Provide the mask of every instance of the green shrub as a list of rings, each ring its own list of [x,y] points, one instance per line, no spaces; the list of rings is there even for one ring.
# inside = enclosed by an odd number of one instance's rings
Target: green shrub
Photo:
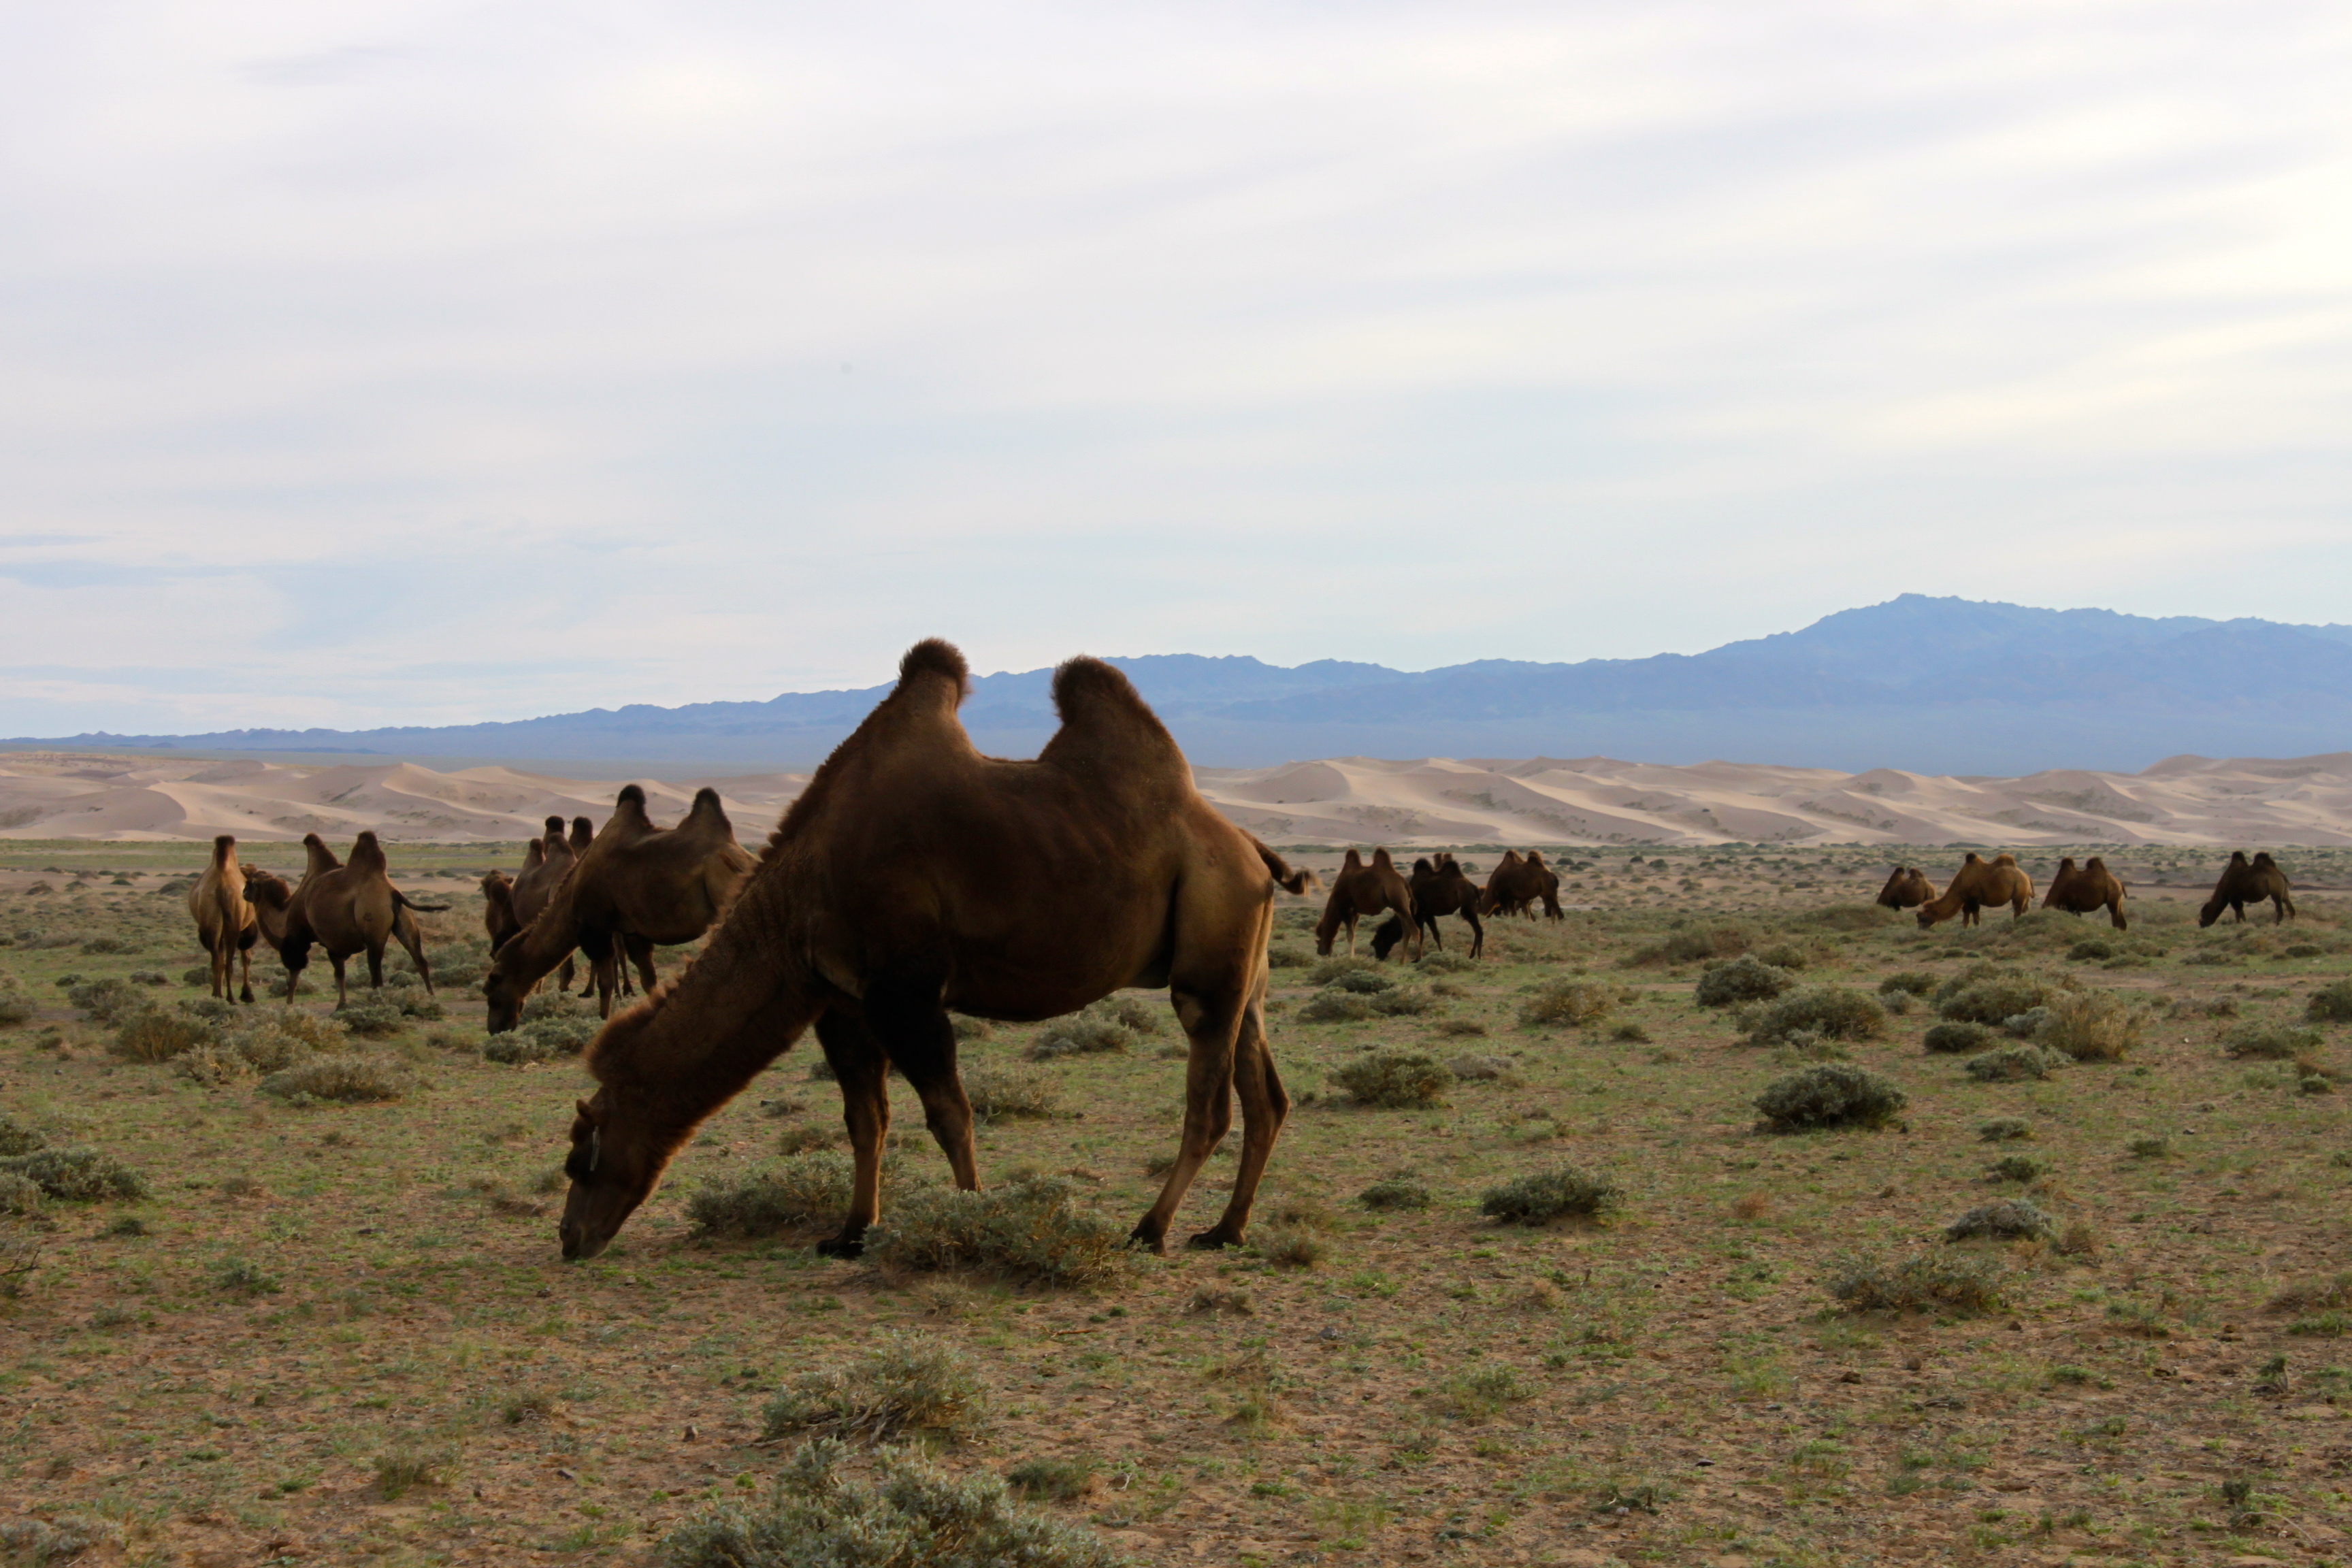
[[[1930,1026],[1923,1037],[1923,1050],[1935,1054],[1969,1054],[1988,1049],[1996,1044],[1999,1037],[1985,1026],[1971,1022],[1942,1022]]]
[[[2168,1139],[2162,1136],[2142,1136],[2132,1140],[2126,1144],[2127,1152],[2132,1157],[2139,1159],[2157,1159],[2168,1158],[2172,1152]]]
[[[1447,1412],[1458,1417],[1475,1419],[1491,1416],[1514,1405],[1524,1403],[1535,1397],[1537,1390],[1529,1386],[1516,1369],[1506,1364],[1482,1367],[1449,1380],[1439,1391]]]
[[[1352,971],[1378,974],[1378,965],[1371,959],[1345,955],[1340,955],[1317,961],[1307,976],[1308,984],[1318,986],[1328,985]]]
[[[1039,1458],[1018,1462],[1006,1471],[1005,1479],[1013,1492],[1025,1499],[1039,1499],[1066,1502],[1076,1500],[1093,1489],[1097,1466],[1093,1460]]]
[[[1925,995],[1933,991],[1937,984],[1936,976],[1930,973],[1919,971],[1904,971],[1886,976],[1880,981],[1877,989],[1882,995],[1899,993],[1916,996]]]
[[[976,1568],[984,1564],[1019,1564],[1023,1568],[1130,1568],[1131,1560],[1083,1531],[1010,1505],[1003,1482],[987,1475],[952,1476],[906,1450],[886,1450],[877,1457],[874,1480],[858,1479],[845,1469],[852,1452],[839,1442],[822,1440],[802,1447],[787,1461],[770,1500],[757,1506],[724,1504],[691,1517],[663,1541],[657,1552],[664,1568],[806,1568],[817,1564],[860,1568]]]
[[[1765,963],[1752,955],[1745,955],[1727,962],[1709,964],[1701,973],[1693,995],[1698,1006],[1719,1007],[1748,1001],[1770,1000],[1797,985],[1796,977],[1785,969]]]
[[[1296,1268],[1311,1268],[1323,1259],[1328,1250],[1327,1245],[1312,1228],[1299,1225],[1276,1223],[1255,1230],[1250,1237],[1251,1249],[1259,1257],[1278,1267]]]
[[[2273,1295],[2264,1309],[2272,1313],[2301,1313],[2326,1310],[2352,1309],[2352,1272],[2339,1272],[2327,1280],[2288,1288]]]
[[[12,1171],[0,1171],[0,1213],[20,1217],[37,1215],[45,1208],[47,1194],[40,1184],[24,1174]]]
[[[1113,1019],[1082,1013],[1055,1020],[1042,1030],[1028,1052],[1033,1060],[1045,1060],[1077,1055],[1124,1052],[1141,1043],[1137,1033]]]
[[[1370,1004],[1362,997],[1334,988],[1323,990],[1308,999],[1295,1015],[1297,1021],[1307,1024],[1361,1022],[1374,1016]]]
[[[1308,952],[1300,949],[1285,945],[1274,945],[1269,947],[1267,957],[1270,970],[1308,968],[1318,961]]]
[[[1368,1209],[1379,1212],[1417,1211],[1428,1209],[1433,1198],[1429,1187],[1411,1172],[1399,1172],[1376,1181],[1360,1193],[1357,1201]]]
[[[32,1152],[47,1145],[47,1136],[8,1112],[0,1111],[0,1158]]]
[[[1327,984],[1329,989],[1365,995],[1370,995],[1391,989],[1396,984],[1389,976],[1374,969],[1350,968],[1336,973]]]
[[[0,1028],[16,1027],[31,1021],[36,1015],[35,1005],[13,973],[0,973]]]
[[[2315,990],[2307,1000],[2305,1016],[2307,1021],[2314,1023],[2337,1023],[2352,1021],[2352,979],[2334,981]]]
[[[523,1065],[578,1056],[593,1042],[603,1025],[593,1014],[552,1013],[522,1023],[514,1029],[489,1038],[481,1048],[484,1059],[507,1065]]]
[[[974,1270],[1018,1280],[1066,1286],[1093,1285],[1118,1278],[1127,1264],[1126,1229],[1076,1204],[1076,1184],[1060,1177],[1022,1177],[982,1192],[967,1193],[947,1188],[917,1188],[898,1194],[866,1238],[866,1255],[886,1268],[913,1271]]]
[[[1759,930],[1744,921],[1686,925],[1671,932],[1661,942],[1638,952],[1631,961],[1637,964],[1679,963],[1731,958],[1749,951],[1761,939]]]
[[[1948,1241],[1984,1238],[2006,1240],[2042,1238],[2056,1235],[2056,1220],[2036,1205],[2023,1199],[2003,1199],[1971,1208],[1945,1229]]]
[[[1921,1253],[1893,1263],[1861,1254],[1842,1259],[1834,1266],[1827,1285],[1831,1297],[1850,1310],[1927,1311],[1949,1310],[1971,1314],[1992,1310],[2002,1305],[2010,1274],[1995,1258],[1979,1253]]]
[[[2109,960],[2117,956],[2119,950],[2106,939],[2093,937],[2075,942],[2068,950],[2066,957],[2073,962],[2095,962]]]
[[[2000,1180],[2021,1183],[2032,1183],[2039,1180],[2048,1172],[2044,1162],[2032,1155],[2011,1154],[1996,1162],[1991,1170],[1992,1175]]]
[[[984,1121],[1055,1118],[1064,1113],[1059,1089],[1045,1075],[1014,1066],[995,1067],[982,1066],[966,1069],[961,1077],[974,1115]]]
[[[1459,952],[1430,947],[1414,966],[1422,972],[1443,974],[1474,971],[1478,968],[1478,962]]]
[[[2069,1064],[2070,1058],[2035,1045],[2021,1044],[1986,1052],[1969,1060],[1964,1067],[1969,1075],[1983,1082],[2000,1082],[2047,1078],[2052,1071]]]
[[[1480,1214],[1506,1223],[1536,1226],[1564,1215],[1593,1215],[1618,1205],[1622,1190],[1608,1181],[1566,1166],[1523,1176],[1486,1190],[1481,1198]]]
[[[2055,994],[2043,1010],[2047,1014],[2032,1035],[2040,1043],[2080,1061],[2123,1061],[2141,1039],[2142,1018],[2122,997],[2111,992],[2087,991]]]
[[[247,1297],[278,1293],[282,1290],[282,1281],[248,1259],[234,1258],[224,1261],[214,1269],[213,1281],[215,1287],[226,1293]]]
[[[406,1020],[400,1006],[392,1003],[370,1001],[352,1003],[337,1010],[335,1016],[351,1034],[363,1037],[383,1037],[398,1032],[405,1026]]]
[[[1789,971],[1801,971],[1810,967],[1811,955],[1805,950],[1793,943],[1782,942],[1758,951],[1755,955],[1763,964]]]
[[[259,1086],[262,1092],[290,1100],[302,1096],[310,1100],[352,1103],[382,1102],[400,1099],[416,1086],[414,1073],[403,1063],[391,1056],[354,1053],[317,1056],[265,1077]]]
[[[136,1200],[149,1195],[144,1180],[111,1155],[86,1148],[46,1148],[0,1160],[0,1172],[11,1172],[37,1184],[47,1195],[65,1201]]]
[[[151,1005],[142,991],[127,981],[117,977],[106,977],[72,985],[68,994],[70,1005],[85,1013],[94,1021],[110,1025],[121,1016],[142,1011]]]
[[[1606,1017],[1621,1005],[1632,1000],[1634,993],[1629,988],[1583,975],[1573,975],[1543,983],[1521,1010],[1520,1022],[1526,1027],[1569,1026],[1580,1027]]]
[[[699,1235],[757,1237],[819,1226],[838,1227],[852,1199],[852,1163],[845,1154],[824,1149],[796,1155],[774,1166],[725,1182],[704,1184],[687,1200],[686,1215]]]
[[[987,1394],[971,1356],[937,1342],[894,1331],[845,1364],[803,1374],[777,1393],[763,1408],[764,1439],[771,1440],[803,1432],[870,1443],[881,1443],[909,1435],[951,1438],[970,1435],[982,1424]]]
[[[117,1011],[117,1022],[108,1048],[113,1054],[130,1060],[152,1063],[169,1060],[192,1048],[214,1043],[218,1037],[212,1026],[187,1014],[152,1007],[135,1011]]]
[[[306,1014],[288,1011],[257,1020],[229,1035],[224,1043],[259,1073],[279,1071],[320,1052],[338,1052],[348,1048],[348,1037],[339,1024]]]
[[[2221,1040],[2224,1053],[2232,1058],[2258,1059],[2292,1059],[2317,1048],[2324,1041],[2319,1030],[2276,1023],[2250,1021],[2231,1026],[2221,1034]]]
[[[83,941],[79,951],[87,955],[121,955],[139,952],[139,943],[126,938],[100,935]]]
[[[1435,1011],[1439,1005],[1437,998],[1427,989],[1416,986],[1393,988],[1373,997],[1370,1005],[1374,1013],[1383,1016],[1422,1016]]]
[[[256,1068],[232,1047],[209,1041],[186,1050],[173,1058],[173,1071],[205,1088],[220,1088],[251,1082],[257,1075]]]
[[[397,1010],[404,1018],[417,1021],[431,1022],[443,1021],[446,1016],[445,1006],[436,999],[428,995],[403,994],[396,1004]]]
[[[2014,1117],[1993,1118],[1979,1123],[1978,1131],[1980,1142],[1994,1142],[2029,1139],[2032,1134],[2031,1123],[2025,1119]]]
[[[1885,1034],[1886,1013],[1874,998],[1856,989],[1831,984],[1799,989],[1769,1005],[1752,1024],[1746,1042],[1753,1047],[1789,1043],[1801,1035],[1818,1039],[1850,1041],[1876,1038]]]
[[[446,1447],[404,1444],[377,1458],[374,1480],[380,1496],[388,1501],[396,1500],[414,1489],[446,1486],[455,1474],[457,1460],[455,1450]]]
[[[2038,977],[1978,965],[1941,985],[1937,993],[1936,1010],[1943,1018],[1999,1026],[2011,1017],[2046,1005],[2058,994],[2057,988]]]
[[[1882,1076],[1861,1068],[1835,1063],[1816,1066],[1773,1081],[1753,1102],[1772,1131],[1788,1131],[1851,1127],[1876,1128],[1893,1120],[1907,1104],[1907,1097]]]
[[[1452,1071],[1428,1052],[1407,1048],[1370,1052],[1331,1072],[1330,1080],[1359,1105],[1385,1109],[1412,1109],[1442,1103],[1444,1092],[1454,1081]]]

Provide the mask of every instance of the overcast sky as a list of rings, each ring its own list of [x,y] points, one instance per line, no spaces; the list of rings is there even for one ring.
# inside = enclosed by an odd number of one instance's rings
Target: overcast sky
[[[2352,620],[2352,11],[2337,4],[1969,0],[1969,4],[1105,5],[92,4],[0,9],[0,734],[451,721],[878,682],[916,637],[950,635],[985,669],[1035,667],[1076,651],[1364,658],[1399,667],[1693,651],[1910,591],[2164,614]]]

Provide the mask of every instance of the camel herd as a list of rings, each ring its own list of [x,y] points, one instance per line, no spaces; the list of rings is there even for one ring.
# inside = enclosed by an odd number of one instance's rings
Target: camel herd
[[[1177,744],[1120,670],[1083,657],[1058,668],[1052,689],[1061,728],[1033,762],[982,756],[960,722],[970,674],[959,650],[935,638],[908,650],[893,689],[814,774],[755,858],[739,845],[716,793],[704,788],[675,827],[656,827],[638,785],[624,787],[604,826],[551,816],[514,876],[494,870],[481,881],[492,960],[483,985],[491,1032],[516,1027],[526,998],[551,973],[568,988],[574,953],[585,956],[605,1024],[585,1057],[597,1089],[575,1106],[560,1238],[567,1258],[602,1252],[700,1123],[811,1029],[840,1086],[855,1160],[850,1212],[822,1251],[855,1257],[878,1215],[890,1070],[906,1077],[961,1190],[978,1187],[971,1109],[961,1083],[950,1014],[1014,1023],[1068,1015],[1123,987],[1166,988],[1190,1046],[1178,1158],[1131,1239],[1160,1251],[1188,1189],[1242,1109],[1244,1145],[1223,1215],[1190,1243],[1213,1248],[1239,1242],[1288,1105],[1264,1026],[1274,893],[1318,885],[1201,797]],[[266,939],[286,964],[290,1002],[313,944],[326,949],[344,1004],[346,960],[365,952],[374,986],[389,943],[403,945],[430,993],[431,973],[415,915],[448,907],[416,903],[394,887],[375,834],[361,832],[345,865],[313,833],[299,884],[241,864],[227,835],[188,896],[217,998],[227,998],[237,964],[250,1003],[250,949]],[[1410,879],[1378,847],[1368,861],[1350,848],[1316,929],[1318,953],[1371,917],[1375,954],[1441,940],[1440,916],[1462,918],[1481,957],[1486,916],[1562,917],[1558,878],[1538,852],[1507,851],[1481,888],[1448,853],[1416,859]],[[2034,887],[2012,855],[1969,856],[1940,895],[1916,868],[1896,868],[1877,902],[1916,911],[1922,927],[2004,903],[2022,915]],[[2281,921],[2294,915],[2287,880],[2268,854],[2232,856],[2200,923],[2268,898]],[[2062,861],[2042,906],[2126,920],[2124,886],[2098,858]],[[652,950],[709,936],[700,957],[657,989]],[[645,999],[614,1016],[627,959]]]
[[[2032,902],[2034,885],[2011,854],[2001,853],[1989,862],[1971,851],[1941,896],[1918,868],[1896,866],[1874,902],[1889,909],[1913,909],[1923,930],[1959,913],[1965,925],[1978,925],[1981,910],[2008,904],[2016,919]],[[2270,900],[2278,922],[2295,916],[2289,880],[2267,851],[2258,852],[2250,860],[2243,851],[2234,851],[2209,899],[2200,909],[2200,927],[2211,927],[2226,908],[2242,923],[2245,905]],[[2115,930],[2127,930],[2126,887],[2096,856],[2079,865],[2068,856],[2062,858],[2041,906],[2080,915],[2105,909]]]

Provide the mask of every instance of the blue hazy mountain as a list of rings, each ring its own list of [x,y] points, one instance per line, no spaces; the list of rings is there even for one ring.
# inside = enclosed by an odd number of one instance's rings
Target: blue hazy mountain
[[[2056,765],[2132,770],[2176,753],[2285,756],[2352,749],[2352,626],[2137,616],[2094,609],[2058,610],[1910,595],[1833,615],[1803,628],[1692,654],[1563,663],[1484,660],[1416,673],[1329,659],[1287,668],[1244,657],[1115,657],[1201,765],[1252,765],[1318,756],[1616,756],[1677,764],[1708,760],[2011,775]],[[180,736],[77,735],[46,743],[289,753],[338,752],[550,764],[647,765],[750,771],[806,767],[820,760],[888,690],[884,687],[778,696],[767,701],[623,707],[503,722],[346,731],[254,730]],[[1032,754],[1055,728],[1048,668],[977,678],[963,715],[979,745],[1001,755]]]

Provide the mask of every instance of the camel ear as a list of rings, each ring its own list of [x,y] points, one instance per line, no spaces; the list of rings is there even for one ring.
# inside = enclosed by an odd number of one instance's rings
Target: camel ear
[[[582,1099],[575,1100],[575,1107],[579,1116],[593,1127],[601,1124],[601,1114],[592,1107],[588,1100]]]

